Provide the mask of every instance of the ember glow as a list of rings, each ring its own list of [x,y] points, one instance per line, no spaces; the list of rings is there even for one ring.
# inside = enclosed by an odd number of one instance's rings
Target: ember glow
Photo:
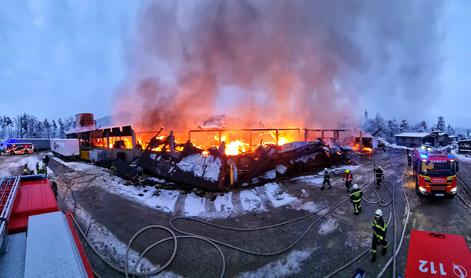
[[[225,154],[229,156],[233,155],[237,155],[242,153],[246,153],[248,149],[249,146],[250,145],[239,140],[235,140],[226,145]]]
[[[352,150],[356,152],[372,153],[373,151],[373,149],[369,147],[363,147],[360,151],[360,145],[357,143],[353,145]]]

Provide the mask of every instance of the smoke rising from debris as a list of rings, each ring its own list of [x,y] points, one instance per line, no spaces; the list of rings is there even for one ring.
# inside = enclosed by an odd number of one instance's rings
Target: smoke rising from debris
[[[257,0],[239,0],[209,1],[146,1],[138,14],[135,34],[129,41],[127,56],[128,72],[120,91],[116,106],[117,110],[131,112],[134,122],[142,127],[159,127],[186,128],[195,127],[204,119],[214,115],[224,114],[234,117],[233,125],[244,127],[265,126],[339,127],[356,121],[356,117],[363,113],[358,111],[359,98],[380,97],[386,104],[388,100],[412,98],[437,90],[436,78],[440,65],[439,49],[440,35],[437,25],[443,8],[439,1],[377,1]]]

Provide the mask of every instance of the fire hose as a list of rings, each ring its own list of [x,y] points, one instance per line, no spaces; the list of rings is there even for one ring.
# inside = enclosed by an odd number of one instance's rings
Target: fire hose
[[[338,268],[333,271],[324,277],[324,278],[328,278],[333,277],[337,274],[351,265],[368,253],[370,250],[369,246],[357,256],[350,261]],[[377,204],[380,206],[385,207],[390,205],[392,201],[387,202],[382,199],[379,195],[379,194],[375,188],[373,188],[374,191],[378,199],[377,201],[370,201],[364,198],[361,198],[367,202],[367,203],[372,204]],[[390,223],[393,216],[391,210],[389,213],[389,217],[387,223],[388,227]],[[387,191],[391,194],[392,194],[388,189]],[[384,183],[390,183],[388,182],[384,181],[386,182]]]
[[[299,243],[312,228],[318,222],[348,200],[350,196],[348,196],[333,206],[326,206],[316,211],[297,218],[293,219],[277,224],[254,228],[241,228],[219,225],[195,218],[177,217],[170,219],[169,224],[172,229],[182,234],[178,236],[170,229],[164,226],[158,225],[153,225],[145,227],[140,230],[133,235],[127,245],[124,261],[124,269],[108,261],[96,248],[88,238],[75,217],[75,208],[83,209],[77,205],[72,188],[66,183],[67,190],[65,194],[70,192],[73,200],[74,212],[73,220],[82,236],[95,254],[106,264],[116,271],[127,276],[146,276],[155,275],[163,271],[169,266],[176,256],[178,239],[195,239],[204,241],[212,245],[219,253],[221,260],[221,272],[220,277],[223,277],[225,270],[225,258],[223,253],[217,244],[248,254],[263,256],[273,256],[281,254],[289,250]],[[279,227],[308,218],[317,214],[324,210],[328,210],[312,221],[304,231],[292,242],[287,246],[279,250],[268,252],[258,252],[246,249],[221,241],[208,237],[183,231],[175,226],[174,222],[181,220],[187,220],[192,221],[222,229],[236,231],[243,231],[247,232],[265,230]],[[163,266],[148,272],[136,272],[136,269],[143,257],[153,248],[161,244],[170,240],[174,241],[172,254],[168,260]],[[138,259],[130,271],[129,266],[129,253],[132,244],[140,234],[151,229],[160,229],[169,233],[170,237],[162,239],[150,245],[140,254]],[[379,194],[375,191],[377,195],[378,199],[377,203],[387,206],[387,203],[379,197]],[[374,183],[370,183],[360,190],[363,191]],[[368,250],[367,250],[356,258],[361,258]],[[89,185],[93,180],[92,178],[85,187]],[[388,225],[391,218],[391,214],[388,220]]]
[[[273,256],[281,254],[289,250],[299,243],[312,228],[318,222],[337,208],[344,203],[349,200],[349,196],[332,206],[326,206],[316,211],[297,218],[293,219],[277,224],[254,228],[240,228],[224,226],[215,224],[198,219],[182,217],[175,217],[169,220],[170,227],[183,235],[178,236],[169,228],[159,225],[153,225],[145,227],[140,230],[133,235],[128,243],[126,250],[124,261],[125,262],[124,269],[112,263],[102,255],[88,238],[78,222],[73,215],[74,222],[83,238],[97,256],[107,265],[119,273],[123,274],[127,277],[132,276],[146,276],[155,275],[163,271],[175,258],[177,250],[177,243],[179,239],[195,239],[204,241],[212,245],[219,253],[221,260],[221,272],[220,277],[223,277],[225,272],[225,258],[223,253],[217,244],[248,254],[263,256]],[[327,211],[312,221],[310,225],[304,230],[302,234],[286,247],[276,251],[268,252],[257,252],[226,243],[218,240],[203,236],[186,232],[180,229],[175,227],[174,222],[183,219],[197,222],[223,229],[237,231],[257,231],[275,228],[279,227],[311,217],[327,209]],[[161,244],[171,240],[174,242],[172,254],[168,261],[162,267],[148,272],[135,272],[135,270],[142,259],[151,249]],[[129,253],[132,244],[140,234],[151,229],[161,229],[167,231],[171,236],[160,240],[148,246],[140,255],[130,272],[128,263],[129,259]],[[73,200],[74,208],[83,209],[77,205],[73,192],[71,195]],[[364,190],[374,183],[370,183],[361,190]],[[65,192],[72,192],[71,188]],[[66,187],[71,187],[66,184]]]

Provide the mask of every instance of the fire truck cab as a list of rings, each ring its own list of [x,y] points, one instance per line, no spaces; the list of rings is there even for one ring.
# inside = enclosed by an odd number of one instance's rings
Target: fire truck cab
[[[457,190],[457,181],[456,175],[459,169],[458,161],[451,155],[445,152],[437,150],[429,146],[423,146],[420,148],[415,149],[413,156],[413,169],[416,182],[416,191],[419,196],[442,197],[455,197]]]

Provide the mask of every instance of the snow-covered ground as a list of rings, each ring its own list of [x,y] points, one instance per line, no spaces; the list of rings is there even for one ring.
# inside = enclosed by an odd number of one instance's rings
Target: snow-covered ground
[[[246,189],[239,192],[238,196],[234,196],[232,192],[222,194],[218,194],[214,200],[208,197],[203,197],[199,196],[194,193],[185,194],[177,190],[159,189],[153,186],[140,186],[130,185],[124,180],[111,174],[108,170],[90,164],[78,162],[65,162],[57,158],[52,158],[57,161],[76,171],[81,171],[94,174],[100,174],[101,179],[92,185],[101,187],[109,192],[119,195],[129,200],[166,213],[209,219],[218,219],[231,217],[235,217],[253,212],[260,212],[267,211],[270,206],[275,208],[286,206],[298,210],[302,210],[314,212],[318,209],[319,205],[311,201],[299,198],[288,193],[281,184],[275,183],[269,183],[256,189]],[[158,179],[154,179],[160,183],[166,182]],[[240,201],[241,206],[235,206]]]
[[[240,278],[249,278],[268,277],[272,278],[285,277],[296,274],[301,272],[301,267],[304,261],[306,261],[317,248],[316,249],[296,250],[291,251],[285,258],[275,261],[271,262],[260,268],[254,271],[248,272],[244,272],[239,275]]]

